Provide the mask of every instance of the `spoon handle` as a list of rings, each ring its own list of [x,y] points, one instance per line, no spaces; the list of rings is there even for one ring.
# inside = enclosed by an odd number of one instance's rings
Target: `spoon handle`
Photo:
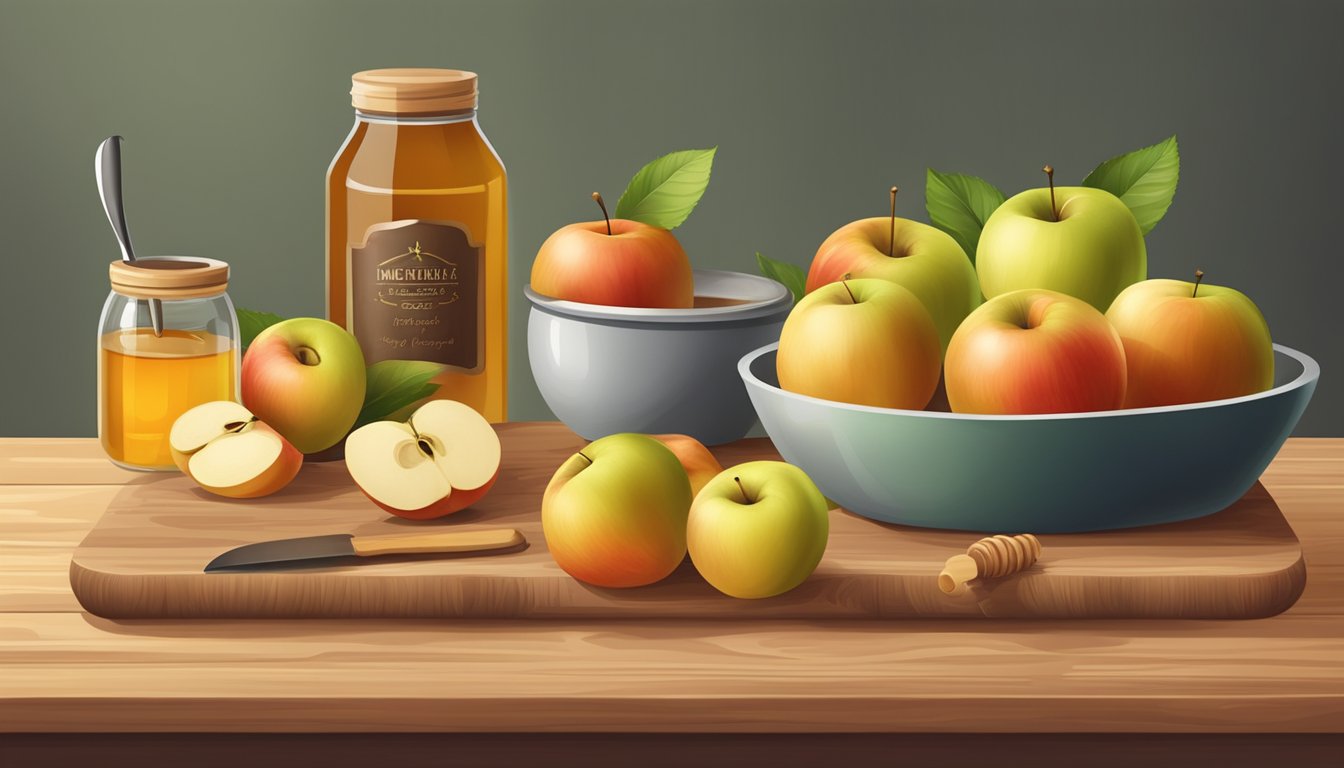
[[[121,155],[120,148],[121,136],[115,135],[104,140],[97,149],[95,159],[95,176],[100,197],[106,215],[117,239],[124,261],[133,262],[135,257],[126,221],[122,191]],[[163,309],[161,299],[149,299],[149,312],[155,337],[161,336],[163,331]]]
[[[99,195],[106,215],[117,239],[122,253],[123,261],[134,261],[135,257],[125,217],[122,193],[121,154],[120,150],[121,136],[115,135],[103,141],[97,149],[95,160],[95,171]]]

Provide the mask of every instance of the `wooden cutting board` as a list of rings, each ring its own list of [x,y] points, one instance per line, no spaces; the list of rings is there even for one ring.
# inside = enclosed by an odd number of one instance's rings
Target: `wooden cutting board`
[[[390,517],[367,500],[352,484],[342,462],[306,465],[292,486],[269,498],[239,501],[209,496],[181,475],[146,475],[127,484],[74,554],[70,569],[73,591],[86,610],[108,618],[263,617],[517,617],[559,619],[610,617],[784,618],[801,619],[937,617],[1100,618],[1258,618],[1282,612],[1296,600],[1305,586],[1305,568],[1298,540],[1270,496],[1259,484],[1233,507],[1204,519],[1156,527],[1090,534],[1042,536],[1042,557],[1032,569],[955,598],[940,593],[935,582],[943,562],[978,538],[972,534],[885,525],[834,509],[827,553],[812,578],[788,594],[764,600],[739,600],[720,595],[700,578],[689,561],[665,581],[645,588],[614,590],[589,587],[570,578],[550,558],[540,524],[540,499],[552,472],[584,442],[560,424],[501,424],[504,461],[495,489],[474,507],[438,521],[417,523]],[[460,529],[515,527],[529,539],[529,548],[509,554],[467,558],[419,556],[269,572],[202,572],[209,560],[233,546],[265,540],[336,533],[385,534],[441,527]],[[754,438],[714,450],[724,465],[778,456],[768,440]]]

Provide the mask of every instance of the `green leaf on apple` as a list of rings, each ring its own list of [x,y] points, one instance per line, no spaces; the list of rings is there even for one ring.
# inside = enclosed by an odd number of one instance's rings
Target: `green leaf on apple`
[[[283,321],[285,318],[275,314],[267,312],[255,311],[237,307],[236,312],[239,324],[239,332],[241,347],[245,350],[260,333],[270,326]]]
[[[707,149],[678,151],[663,156],[644,166],[632,179],[617,203],[614,216],[670,230],[682,224],[694,209],[707,188],[717,147]]]
[[[435,393],[441,386],[429,381],[444,370],[444,365],[424,361],[384,360],[368,366],[366,373],[367,381],[365,401],[352,429],[377,421],[386,419],[397,411]]]
[[[968,174],[944,173],[928,168],[926,178],[926,209],[932,224],[953,237],[974,265],[979,237],[985,223],[989,217],[1007,198],[997,187],[982,179]]]
[[[756,256],[758,267],[761,274],[782,284],[792,293],[795,304],[802,299],[806,292],[806,272],[796,265],[771,259],[757,251]]]
[[[1143,234],[1147,235],[1165,215],[1175,195],[1179,176],[1179,153],[1177,139],[1175,135],[1161,142],[1105,161],[1089,174],[1083,182],[1084,186],[1106,190],[1120,198],[1129,208],[1137,220]]]

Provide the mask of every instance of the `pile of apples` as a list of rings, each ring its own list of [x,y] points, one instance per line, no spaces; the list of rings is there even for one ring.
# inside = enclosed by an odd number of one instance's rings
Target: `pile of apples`
[[[355,337],[336,324],[317,318],[296,318],[272,325],[257,336],[243,358],[241,376],[242,403],[222,400],[203,404],[184,412],[174,423],[168,438],[175,464],[205,491],[229,498],[252,498],[269,495],[287,486],[297,476],[306,455],[325,451],[345,439],[345,464],[356,484],[376,505],[397,516],[419,520],[441,517],[467,507],[483,496],[496,481],[501,460],[500,440],[491,425],[472,408],[456,401],[434,400],[419,407],[406,421],[374,421],[350,432],[360,413],[367,384],[364,356]]]
[[[766,598],[789,591],[807,579],[819,564],[829,540],[828,502],[803,470],[779,461],[753,461],[724,470],[708,448],[689,436],[623,433],[600,438],[565,460],[551,479],[542,499],[542,520],[546,543],[555,562],[573,578],[598,587],[625,588],[649,585],[668,577],[688,555],[698,572],[721,593],[740,598]]]
[[[668,577],[688,555],[698,572],[719,591],[738,598],[767,598],[796,588],[815,570],[825,550],[829,531],[828,503],[804,471],[783,462],[757,461],[724,470],[706,446],[686,435],[648,435],[624,433],[598,439],[560,465],[542,497],[542,522],[547,545],[555,562],[573,578],[600,588],[626,588],[650,585]],[[558,229],[540,246],[531,270],[531,289],[551,298],[599,305],[648,308],[693,308],[693,267],[673,232],[652,224],[609,216],[600,193],[591,195],[602,211],[603,220],[571,224]]]
[[[1273,349],[1268,327],[1256,305],[1239,290],[1196,282],[1147,278],[1147,253],[1139,223],[1124,202],[1108,191],[1086,187],[1055,187],[1049,165],[1050,187],[1024,191],[1001,204],[983,225],[974,266],[954,238],[933,226],[895,216],[896,188],[892,188],[892,216],[863,219],[840,228],[821,244],[808,272],[805,297],[794,308],[783,328],[776,359],[780,387],[817,398],[886,408],[925,409],[934,400],[941,380],[952,412],[983,414],[1048,414],[1174,405],[1242,396],[1269,389],[1273,381]]]

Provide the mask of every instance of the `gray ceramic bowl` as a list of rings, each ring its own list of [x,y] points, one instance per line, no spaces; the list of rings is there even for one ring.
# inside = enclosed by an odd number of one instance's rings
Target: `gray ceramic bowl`
[[[650,309],[607,306],[555,300],[525,288],[525,295],[532,304],[528,324],[528,351],[532,372],[543,398],[557,418],[588,440],[619,432],[688,433],[709,446],[739,440],[755,425],[756,417],[736,367],[743,354],[776,340],[793,303],[787,288],[772,280],[743,273],[695,270],[695,296],[744,301],[736,305],[688,309]]]
[[[1275,345],[1276,387],[1256,395],[1180,406],[1041,416],[990,416],[875,408],[829,401],[780,390],[775,367],[777,343],[745,355],[738,367],[763,426],[784,458],[806,471],[827,496],[854,513],[879,521],[924,527],[993,532],[1067,533],[1133,527],[1191,519],[1223,510],[1249,490],[1288,437],[1309,402],[1319,376],[1318,364],[1304,353]]]

